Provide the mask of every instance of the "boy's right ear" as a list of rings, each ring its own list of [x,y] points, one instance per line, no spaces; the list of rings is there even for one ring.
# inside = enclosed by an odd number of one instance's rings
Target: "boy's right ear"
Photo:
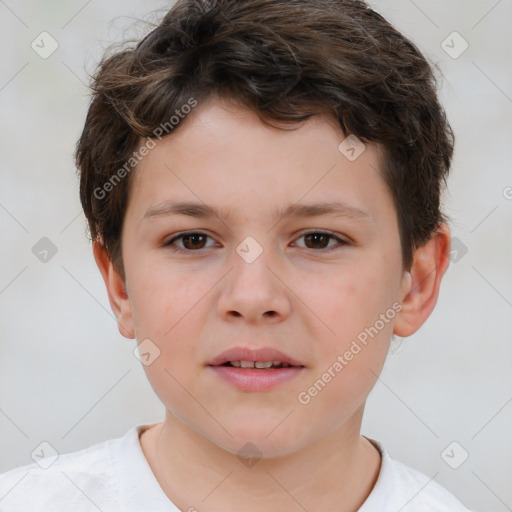
[[[119,332],[125,337],[131,339],[135,338],[133,323],[133,318],[130,301],[127,293],[125,281],[115,268],[107,251],[100,241],[93,241],[93,251],[94,257],[106,286],[110,304],[113,312],[117,319]]]

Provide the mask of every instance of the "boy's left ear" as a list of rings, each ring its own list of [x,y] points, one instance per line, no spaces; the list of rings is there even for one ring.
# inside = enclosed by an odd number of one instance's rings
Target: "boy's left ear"
[[[396,317],[393,333],[401,337],[406,337],[411,335],[419,329],[431,314],[437,301],[442,278],[449,265],[450,249],[450,228],[445,224],[440,224],[429,240],[415,251],[409,278],[405,273],[404,278],[411,284],[406,286],[401,302],[403,307]]]

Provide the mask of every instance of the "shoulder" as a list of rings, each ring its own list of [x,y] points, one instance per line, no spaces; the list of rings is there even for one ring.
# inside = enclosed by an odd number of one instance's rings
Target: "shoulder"
[[[371,494],[359,512],[377,512],[380,508],[394,510],[395,508],[404,512],[447,512],[471,512],[452,494],[435,480],[436,475],[430,477],[402,463],[391,458],[381,444],[374,440],[370,440],[381,453],[382,463],[378,479]]]
[[[429,477],[422,473],[398,461],[391,459],[397,481],[402,488],[403,493],[410,501],[409,507],[404,509],[408,511],[411,510],[424,512],[435,510],[439,512],[470,512],[458,499],[445,488],[433,479],[436,477]]]
[[[55,512],[68,511],[71,503],[75,512],[98,510],[97,505],[100,501],[105,506],[109,496],[115,498],[118,487],[113,454],[123,438],[116,438],[70,453],[57,455],[57,459],[45,455],[42,449],[40,461],[15,468],[0,475],[0,511],[5,512],[19,512],[29,510],[34,512],[51,510]],[[107,512],[115,509],[108,507],[101,507],[103,512]]]

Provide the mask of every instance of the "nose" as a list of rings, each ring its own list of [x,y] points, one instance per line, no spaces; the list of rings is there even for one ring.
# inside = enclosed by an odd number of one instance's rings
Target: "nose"
[[[286,285],[283,273],[277,260],[270,255],[270,250],[264,250],[254,261],[248,262],[235,251],[230,259],[231,270],[223,281],[223,287],[218,302],[218,313],[224,320],[232,322],[237,321],[253,324],[264,323],[280,323],[289,316],[291,308],[289,289]]]

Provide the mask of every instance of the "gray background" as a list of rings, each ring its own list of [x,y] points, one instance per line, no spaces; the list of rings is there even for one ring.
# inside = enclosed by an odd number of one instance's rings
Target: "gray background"
[[[31,453],[44,439],[64,454],[122,434],[133,424],[162,420],[163,407],[155,396],[133,351],[137,342],[120,337],[86,234],[86,224],[78,201],[78,183],[71,155],[82,128],[88,103],[87,76],[108,44],[128,37],[142,35],[148,28],[135,21],[170,3],[154,1],[0,1],[0,82],[1,156],[0,223],[2,232],[0,278],[0,472],[32,462]],[[372,4],[420,47],[443,70],[442,99],[457,136],[456,154],[445,200],[457,251],[444,280],[437,308],[424,326],[413,336],[396,342],[381,376],[369,398],[362,433],[381,441],[393,457],[427,474],[456,494],[470,509],[487,512],[512,510],[512,174],[511,170],[512,100],[512,2],[508,0],[382,0]],[[46,30],[59,43],[56,51],[44,60],[30,46]],[[37,258],[31,249],[46,236],[58,250],[46,263]],[[451,34],[456,30],[470,45],[461,56],[463,40]],[[470,457],[457,469],[451,469],[461,461],[465,449]]]

